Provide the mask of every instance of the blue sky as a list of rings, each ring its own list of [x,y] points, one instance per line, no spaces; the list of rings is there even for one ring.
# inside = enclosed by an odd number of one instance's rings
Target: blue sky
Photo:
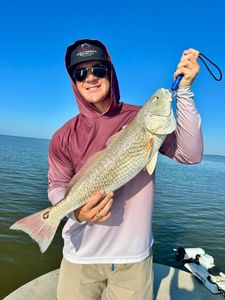
[[[71,87],[64,65],[65,48],[79,38],[98,38],[106,44],[112,57],[119,79],[122,101],[140,105],[144,103],[157,88],[171,86],[173,73],[183,51],[191,47],[201,51],[218,64],[225,73],[225,0],[203,1],[137,1],[77,1],[34,1],[14,0],[13,2],[1,1],[0,20],[0,35],[1,39],[0,60],[0,134],[45,138],[50,139],[54,132],[64,123],[78,113]],[[204,137],[204,153],[225,155],[225,81],[215,82],[201,62],[201,70],[193,85],[196,104],[202,118],[202,125]]]

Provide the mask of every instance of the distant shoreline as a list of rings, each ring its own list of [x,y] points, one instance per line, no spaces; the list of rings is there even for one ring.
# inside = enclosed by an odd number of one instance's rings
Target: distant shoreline
[[[50,141],[50,139],[45,138],[31,137],[20,136],[12,135],[4,134],[0,134],[0,136],[9,137],[18,138],[33,139],[43,140]]]
[[[0,134],[0,136],[9,137],[18,138],[33,139],[43,140],[51,142],[49,141],[51,140],[46,138],[30,137],[20,136],[12,135],[4,134]],[[212,156],[225,157],[225,155],[219,154],[213,154],[203,153],[204,156]]]

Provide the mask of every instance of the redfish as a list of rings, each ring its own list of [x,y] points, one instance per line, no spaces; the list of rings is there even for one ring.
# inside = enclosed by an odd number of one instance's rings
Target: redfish
[[[21,230],[30,235],[39,245],[42,253],[47,250],[54,236],[60,221],[69,213],[84,205],[95,192],[101,189],[107,192],[112,192],[124,185],[136,176],[141,170],[146,169],[150,175],[153,173],[155,168],[159,149],[168,134],[172,133],[176,128],[176,122],[173,114],[172,105],[172,97],[169,91],[162,88],[157,91],[146,103],[140,110],[136,116],[128,126],[111,137],[107,143],[106,148],[92,156],[75,176],[74,176],[69,185],[70,189],[65,198],[56,204],[32,215],[26,217],[13,224],[9,229]]]

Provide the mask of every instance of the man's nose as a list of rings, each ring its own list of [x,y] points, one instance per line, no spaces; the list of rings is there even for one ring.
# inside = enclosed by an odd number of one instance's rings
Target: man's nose
[[[88,82],[96,81],[98,78],[99,77],[96,77],[93,73],[89,71],[85,80]]]

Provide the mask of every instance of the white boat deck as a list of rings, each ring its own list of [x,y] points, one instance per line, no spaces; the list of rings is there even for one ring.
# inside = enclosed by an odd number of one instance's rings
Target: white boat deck
[[[154,264],[154,274],[155,278],[154,283],[154,299],[157,300],[212,300],[220,300],[225,299],[221,294],[213,294],[201,283],[189,273],[170,267],[163,265],[158,264]],[[2,300],[22,300],[26,299],[33,300],[56,300],[56,291],[58,275],[59,270],[55,270],[37,278],[29,282],[16,290]],[[104,294],[101,300],[107,300]]]

